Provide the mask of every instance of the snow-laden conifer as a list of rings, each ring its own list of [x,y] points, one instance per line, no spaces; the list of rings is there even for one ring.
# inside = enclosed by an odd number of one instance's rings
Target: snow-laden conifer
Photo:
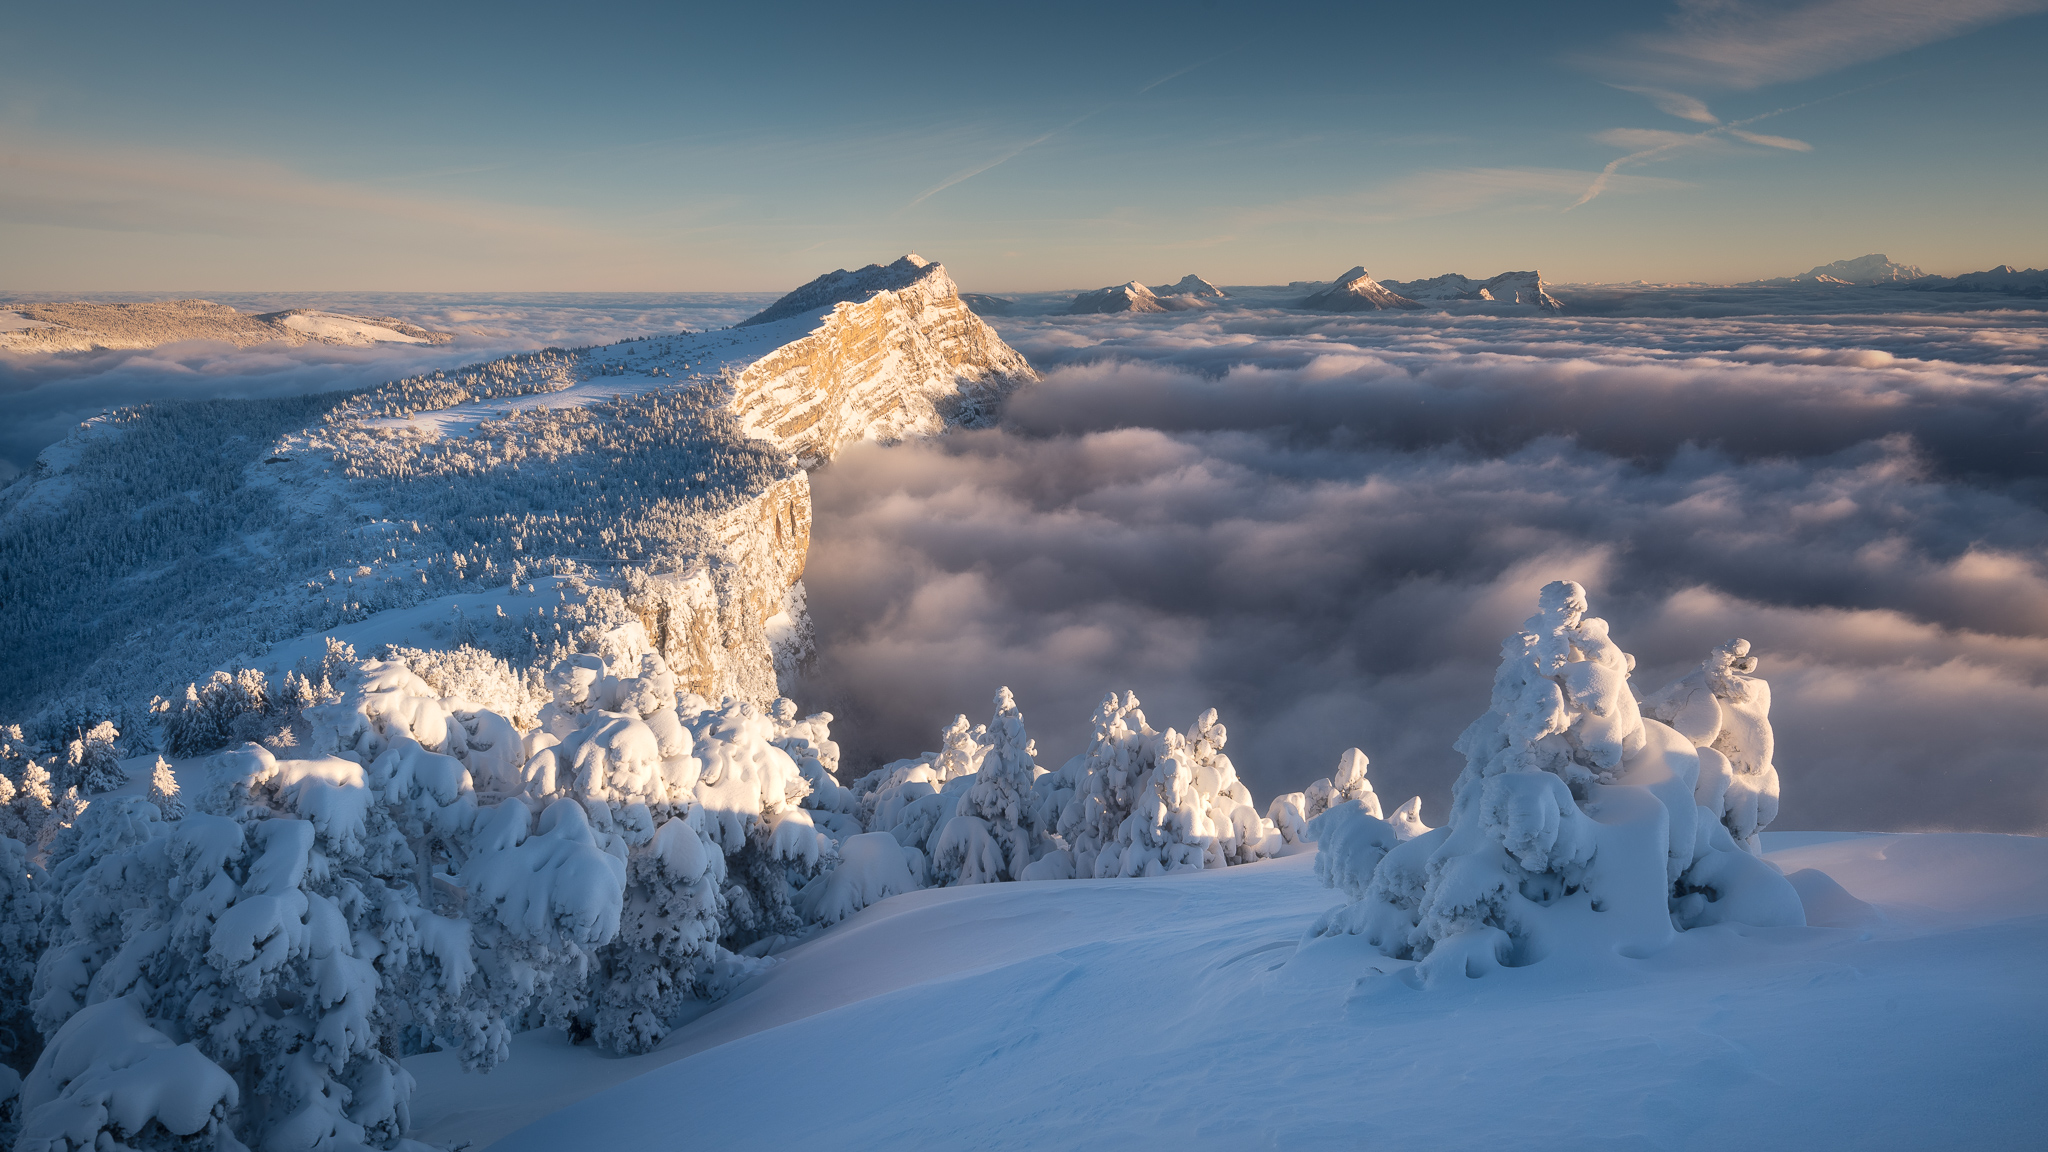
[[[1666,723],[1696,745],[1702,763],[1696,798],[1702,807],[1716,814],[1733,839],[1753,855],[1761,855],[1759,835],[1775,819],[1779,805],[1779,778],[1773,762],[1774,737],[1769,717],[1771,698],[1768,682],[1754,675],[1758,663],[1747,640],[1736,638],[1716,647],[1698,668],[1643,700],[1643,713]]]
[[[67,743],[65,764],[67,783],[76,785],[87,796],[111,790],[126,783],[126,774],[120,769],[118,748],[119,732],[111,722],[103,720]]]
[[[943,884],[970,884],[1022,879],[1027,868],[1046,851],[1046,838],[1036,825],[1030,801],[1038,769],[1035,763],[1036,751],[1010,689],[1002,687],[994,697],[995,714],[987,728],[987,747],[954,813],[943,828],[934,849],[931,865],[935,880]]]
[[[1228,734],[1213,708],[1199,715],[1185,737],[1171,729],[1163,733],[1150,728],[1134,694],[1110,694],[1095,713],[1090,748],[1041,785],[1048,798],[1072,790],[1059,815],[1058,830],[1078,876],[1145,875],[1188,867],[1219,867],[1258,859],[1278,851],[1285,842],[1271,823],[1260,818],[1223,748]],[[1191,846],[1201,850],[1192,856],[1182,849]]]
[[[1678,929],[1731,920],[1767,925],[1804,923],[1800,901],[1782,875],[1736,846],[1718,819],[1695,804],[1701,761],[1691,742],[1660,721],[1643,719],[1626,682],[1635,662],[1610,639],[1606,622],[1588,614],[1584,589],[1562,580],[1542,588],[1537,613],[1504,642],[1490,709],[1467,729],[1455,745],[1465,756],[1448,825],[1406,841],[1355,803],[1324,814],[1347,825],[1346,867],[1326,879],[1361,898],[1321,919],[1311,935],[1359,933],[1396,958],[1419,960],[1428,979],[1477,974],[1492,966],[1533,963],[1566,948],[1600,954],[1658,946]]]

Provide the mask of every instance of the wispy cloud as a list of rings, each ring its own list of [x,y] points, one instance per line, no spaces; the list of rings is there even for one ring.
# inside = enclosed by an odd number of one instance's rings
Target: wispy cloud
[[[1812,144],[1792,138],[1748,132],[1746,126],[1767,119],[1846,96],[1876,86],[1867,85],[1813,101],[1774,110],[1693,133],[1683,133],[1645,129],[1611,129],[1595,137],[1603,142],[1636,149],[1608,163],[1567,211],[1584,205],[1607,191],[1622,168],[1667,158],[1685,151],[1725,147],[1732,140],[1770,148],[1801,152],[1812,151]]]
[[[1690,95],[1658,88],[1613,84],[1617,89],[1643,95],[1651,99],[1658,109],[1676,117],[1699,123],[1718,124],[1719,120],[1711,112],[1703,101]]]
[[[1102,111],[1099,107],[1084,113],[1069,122],[1006,150],[992,159],[956,172],[912,199],[906,207],[914,207],[937,193],[1003,164],[1029,149],[1045,142],[1073,128]]]
[[[2048,11],[2048,0],[1826,0],[1790,6],[1743,0],[1681,0],[1667,31],[1630,37],[1587,62],[1597,74],[1665,88],[1703,86],[1739,90],[1810,78],[1948,39],[2014,17]]]

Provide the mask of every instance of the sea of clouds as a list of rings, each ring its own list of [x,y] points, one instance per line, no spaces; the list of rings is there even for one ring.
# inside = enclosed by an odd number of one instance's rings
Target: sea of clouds
[[[1136,690],[1155,726],[1181,727],[1212,706],[1231,728],[1230,752],[1260,801],[1329,773],[1344,747],[1364,747],[1388,801],[1423,794],[1426,819],[1440,822],[1460,760],[1449,745],[1486,704],[1500,645],[1549,579],[1579,579],[1638,663],[1638,689],[1656,689],[1731,635],[1751,639],[1774,691],[1786,828],[2048,830],[2048,313],[1872,292],[1830,301],[1788,293],[1625,289],[1567,316],[1429,313],[1330,318],[1276,306],[1288,292],[1245,293],[1223,309],[1161,316],[1047,316],[1055,297],[991,321],[1045,376],[1011,401],[1002,427],[891,447],[858,445],[812,476],[817,515],[806,579],[821,652],[799,702],[834,711],[849,773],[930,748],[955,712],[984,721],[997,685],[1015,689],[1046,765],[1084,748],[1090,714],[1107,690]],[[459,335],[449,347],[230,349],[215,345],[0,359],[0,470],[27,466],[40,449],[104,406],[168,397],[272,395],[355,387],[511,351],[729,324],[763,306],[764,295],[447,297],[297,294],[215,298],[248,310],[308,307],[399,317]]]
[[[2033,312],[1883,313],[1731,317],[1315,316],[1271,307],[1161,316],[997,317],[993,323],[1046,377],[1011,401],[1003,428],[890,448],[858,446],[812,477],[818,517],[806,581],[822,654],[804,703],[833,709],[850,765],[928,749],[955,711],[983,720],[997,683],[1014,688],[1049,766],[1084,747],[1090,712],[1107,690],[1135,689],[1155,726],[1185,727],[1203,707],[1220,709],[1239,769],[1261,800],[1329,773],[1344,747],[1363,747],[1390,802],[1421,793],[1427,818],[1441,820],[1459,761],[1450,744],[1486,706],[1501,639],[1532,610],[1537,587],[1557,577],[1583,581],[1650,690],[1683,673],[1721,639],[1750,638],[1775,689],[1785,827],[2048,831],[2048,313]]]

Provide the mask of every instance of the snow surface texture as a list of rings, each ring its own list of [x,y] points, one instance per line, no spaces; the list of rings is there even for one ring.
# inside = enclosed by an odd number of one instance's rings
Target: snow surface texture
[[[487,1143],[498,1150],[664,1146],[684,1113],[694,1142],[740,1146],[930,1147],[1441,1148],[1747,1147],[1900,1149],[2031,1146],[2038,1129],[2032,1103],[2048,1062],[2037,1036],[2048,1019],[2036,958],[2048,939],[2048,842],[1992,835],[1764,835],[1768,860],[1796,876],[1823,878],[1841,922],[1810,912],[1811,927],[1688,931],[1652,954],[1520,967],[1426,989],[1382,973],[1357,937],[1321,939],[1297,951],[1301,929],[1332,901],[1302,856],[1216,872],[1134,881],[983,886],[916,893],[870,909],[801,948],[646,1057],[617,1062],[537,1033],[514,1042],[519,1056],[490,1078],[463,1077],[445,1055],[416,1057],[422,1137]],[[793,1103],[783,1086],[793,1076],[810,1087]]]

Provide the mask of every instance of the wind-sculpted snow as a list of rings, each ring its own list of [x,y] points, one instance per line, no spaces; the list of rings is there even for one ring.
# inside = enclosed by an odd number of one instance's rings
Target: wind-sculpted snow
[[[1329,774],[1343,748],[1364,747],[1388,801],[1420,792],[1426,820],[1448,810],[1452,738],[1479,710],[1497,636],[1527,612],[1514,608],[1546,580],[1578,572],[1644,663],[1635,683],[1649,692],[1699,666],[1703,654],[1738,634],[1766,647],[1777,714],[1774,768],[1791,780],[1779,826],[2048,828],[2048,792],[2034,766],[2048,695],[2048,487],[2048,313],[1955,311],[1663,320],[1385,313],[1361,320],[1226,303],[1196,316],[999,317],[1002,331],[1044,374],[1009,402],[1004,429],[882,451],[855,449],[813,479],[818,526],[806,587],[821,630],[812,704],[864,719],[840,735],[851,772],[904,754],[1002,680],[1033,704],[1037,745],[1055,762],[1088,745],[1078,718],[1105,690],[1131,688],[1169,715],[1224,708],[1238,771],[1262,802]],[[1918,293],[1854,288],[1905,305]]]

